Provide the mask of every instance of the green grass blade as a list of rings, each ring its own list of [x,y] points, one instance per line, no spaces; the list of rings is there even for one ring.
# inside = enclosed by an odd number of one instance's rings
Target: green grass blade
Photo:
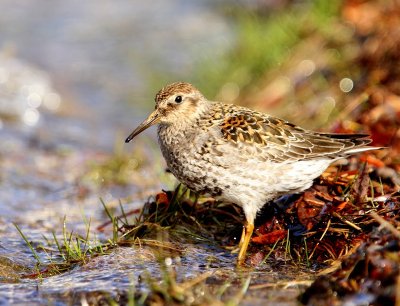
[[[23,239],[26,243],[30,249],[32,253],[38,264],[41,264],[41,262],[40,258],[35,250],[27,238],[23,233],[22,231],[16,223],[13,223],[13,224],[16,228]]]

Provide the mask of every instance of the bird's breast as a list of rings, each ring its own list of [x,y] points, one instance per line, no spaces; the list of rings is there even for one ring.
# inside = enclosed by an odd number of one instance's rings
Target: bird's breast
[[[160,127],[158,133],[159,144],[163,155],[169,169],[179,181],[194,191],[208,193],[216,196],[221,193],[220,187],[215,184],[215,179],[213,182],[213,177],[218,174],[213,175],[214,170],[209,161],[203,154],[201,149],[203,146],[203,138],[200,132],[195,133],[189,128],[183,131],[171,130],[170,127]]]

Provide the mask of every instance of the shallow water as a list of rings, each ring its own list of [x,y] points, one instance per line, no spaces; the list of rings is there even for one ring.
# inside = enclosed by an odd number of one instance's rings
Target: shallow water
[[[87,293],[108,292],[112,298],[119,292],[127,292],[133,285],[136,291],[146,292],[148,286],[140,280],[145,272],[159,278],[160,268],[152,248],[139,249],[135,247],[114,249],[110,254],[92,259],[87,263],[62,274],[42,279],[27,279],[20,276],[34,273],[35,259],[12,223],[17,223],[31,242],[43,241],[43,236],[50,238],[53,231],[60,236],[65,218],[68,230],[84,234],[86,230],[85,220],[91,220],[91,234],[101,236],[94,228],[107,220],[99,199],[103,199],[109,206],[117,207],[119,198],[128,211],[138,207],[151,195],[165,187],[173,187],[173,180],[165,177],[159,151],[155,149],[154,129],[136,143],[152,162],[132,170],[132,182],[125,186],[108,185],[101,187],[91,178],[86,177],[92,163],[100,163],[113,155],[115,144],[122,145],[125,137],[153,106],[152,97],[156,88],[148,84],[152,71],[184,78],[193,73],[197,63],[205,58],[217,56],[229,48],[234,35],[228,20],[216,11],[216,2],[176,0],[154,4],[137,1],[50,1],[39,0],[18,2],[7,0],[0,2],[0,11],[8,13],[0,15],[0,129],[1,133],[0,166],[0,304],[78,304],[88,300]],[[238,274],[233,270],[234,256],[219,247],[189,244],[181,246],[184,251],[179,261],[172,262],[181,280],[209,271],[218,271],[217,284],[224,280],[236,281],[238,288],[247,274]],[[243,304],[265,304],[265,298],[293,305],[298,289],[290,291],[269,291],[249,290]],[[252,283],[272,281],[283,278],[279,272],[269,271],[252,272]],[[215,258],[212,267],[207,263],[210,253]],[[132,146],[123,148],[128,151],[139,149]]]

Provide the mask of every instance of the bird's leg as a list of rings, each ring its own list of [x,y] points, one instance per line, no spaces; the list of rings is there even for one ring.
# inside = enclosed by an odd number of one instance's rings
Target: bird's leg
[[[246,233],[246,230],[247,222],[244,226],[243,224],[243,228],[241,236],[238,247],[239,247],[240,250],[244,242]]]
[[[247,249],[254,229],[254,224],[252,223],[247,222],[244,227],[239,245],[239,249],[240,248],[238,257],[237,262],[237,266],[239,266],[243,265],[244,261],[245,261]]]

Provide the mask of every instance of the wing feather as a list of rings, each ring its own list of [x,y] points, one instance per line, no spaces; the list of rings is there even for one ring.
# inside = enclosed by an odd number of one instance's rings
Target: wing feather
[[[369,144],[371,141],[366,134],[339,134],[319,133],[303,129],[287,121],[241,107],[230,105],[221,104],[220,108],[215,108],[215,116],[218,120],[209,120],[210,124],[209,128],[214,130],[210,137],[211,147],[218,152],[229,152],[233,155],[239,156],[241,152],[247,152],[240,158],[254,158],[266,161],[280,162],[312,159],[322,157],[334,159],[343,156],[347,156],[346,151],[351,151],[356,152],[355,148],[361,148]]]

